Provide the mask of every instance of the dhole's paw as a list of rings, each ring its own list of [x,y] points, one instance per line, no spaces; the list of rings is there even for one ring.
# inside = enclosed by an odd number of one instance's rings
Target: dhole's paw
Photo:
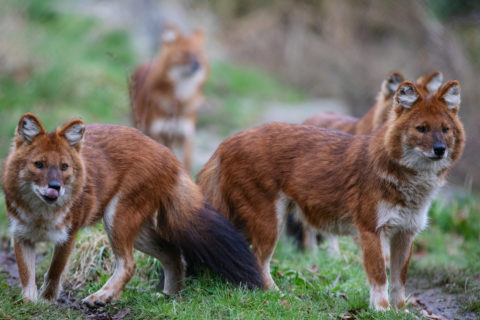
[[[398,309],[405,309],[406,305],[405,299],[404,288],[395,288],[393,285],[390,294],[390,302],[392,306]]]
[[[117,298],[113,293],[113,292],[101,289],[95,293],[88,296],[82,300],[82,303],[86,304],[88,307],[93,308],[101,306],[105,306],[108,303],[116,299]]]
[[[41,299],[47,302],[51,303],[55,303],[58,297],[59,291],[59,289],[60,288],[47,285],[44,283],[40,289],[40,295]]]
[[[386,298],[375,301],[371,301],[370,304],[370,308],[372,308],[376,310],[376,311],[380,311],[380,312],[389,310],[390,309],[390,305],[387,299],[384,299]]]
[[[22,290],[22,294],[23,298],[25,301],[36,302],[38,299],[38,292],[36,286],[28,286],[28,287]]]
[[[385,311],[389,309],[390,305],[388,301],[387,286],[388,285],[373,285],[370,289],[370,308],[372,308],[376,310],[377,311]]]

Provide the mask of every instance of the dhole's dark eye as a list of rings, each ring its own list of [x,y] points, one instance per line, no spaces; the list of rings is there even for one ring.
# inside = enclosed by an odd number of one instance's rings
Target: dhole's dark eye
[[[447,127],[443,127],[442,130],[443,133],[447,133],[449,130],[449,128]]]
[[[35,161],[34,164],[36,168],[41,169],[44,167],[43,162],[39,161]]]
[[[426,131],[426,127],[424,126],[418,126],[416,127],[417,131],[419,131],[421,133],[425,133]]]
[[[68,169],[69,165],[67,163],[63,163],[61,166],[61,170],[64,171],[66,171]]]

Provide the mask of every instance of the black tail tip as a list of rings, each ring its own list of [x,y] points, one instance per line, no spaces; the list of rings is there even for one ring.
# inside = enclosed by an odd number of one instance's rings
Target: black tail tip
[[[260,269],[258,265],[257,260],[250,249],[248,244],[226,217],[216,210],[207,203],[198,213],[198,219],[195,224],[186,232],[179,237],[179,243],[188,266],[188,270],[198,270],[205,267],[209,269],[214,273],[220,275],[223,279],[236,285],[244,286],[250,289],[264,288],[264,285]]]

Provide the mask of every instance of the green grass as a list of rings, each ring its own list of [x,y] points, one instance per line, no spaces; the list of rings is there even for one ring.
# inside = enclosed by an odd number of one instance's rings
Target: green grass
[[[330,319],[352,314],[361,319],[418,319],[418,312],[410,306],[408,313],[392,311],[380,313],[368,309],[369,292],[358,246],[349,238],[340,238],[341,257],[336,259],[330,258],[324,250],[320,250],[316,255],[299,253],[292,243],[283,238],[278,244],[272,262],[272,275],[280,288],[279,292],[250,291],[232,286],[208,274],[196,279],[188,279],[183,290],[176,297],[168,297],[154,289],[158,281],[158,261],[136,251],[137,268],[134,276],[123,293],[121,299],[108,306],[105,311],[113,315],[125,308],[131,309],[124,319],[255,319],[259,318],[270,319],[278,318],[295,319]],[[461,294],[467,298],[464,310],[478,312],[480,294],[479,290],[480,250],[476,241],[466,240],[459,236],[443,232],[434,224],[417,238],[417,250],[412,260],[409,279],[428,279],[429,286],[444,288],[447,293]],[[83,230],[77,239],[77,247],[71,258],[71,267],[65,279],[69,289],[73,274],[81,274],[85,277],[75,280],[82,285],[75,291],[77,300],[96,291],[105,283],[111,274],[111,254],[109,248],[101,238],[105,238],[102,226]],[[33,313],[38,319],[47,319],[62,314],[64,318],[77,319],[78,312],[57,307],[21,302],[19,286],[8,290],[0,290],[0,317],[16,319],[29,319]],[[41,284],[42,275],[48,267],[52,246],[44,246],[39,249],[39,256],[46,256],[37,267],[37,285]],[[82,269],[82,251],[85,243],[94,245],[96,250],[87,252],[92,258],[93,268]]]
[[[0,118],[2,122],[0,129],[0,156],[4,157],[18,120],[21,114],[28,111],[38,114],[49,130],[74,117],[80,117],[89,122],[111,122],[127,124],[129,111],[128,103],[127,82],[128,69],[132,67],[134,56],[126,31],[102,29],[96,21],[67,14],[59,14],[49,11],[47,4],[53,2],[23,1],[15,3],[11,1],[3,9],[4,14],[17,15],[25,29],[17,38],[23,40],[20,46],[27,57],[30,70],[25,79],[17,79],[13,74],[0,74]]]
[[[99,21],[55,11],[51,1],[7,0],[2,7],[0,18],[8,14],[20,15],[23,26],[22,33],[14,36],[21,42],[19,48],[29,59],[28,77],[23,77],[12,74],[0,74],[0,159],[6,155],[18,119],[22,113],[29,111],[36,112],[49,130],[73,117],[81,116],[86,122],[129,123],[127,77],[137,62],[127,32],[104,29]],[[214,277],[206,277],[188,280],[183,291],[175,297],[167,297],[156,292],[159,264],[156,260],[136,252],[137,270],[119,301],[107,307],[107,311],[113,315],[125,308],[131,308],[125,319],[216,319],[220,318],[239,319],[277,318],[314,319],[337,319],[348,312],[360,319],[417,319],[416,311],[410,308],[410,313],[392,311],[379,313],[368,310],[368,290],[358,248],[350,239],[344,238],[341,242],[342,255],[340,259],[330,259],[323,250],[316,255],[300,254],[289,241],[282,240],[277,247],[272,264],[273,277],[280,288],[280,292],[249,291],[231,286]],[[471,297],[465,305],[465,310],[479,311],[479,290],[480,250],[478,246],[480,224],[479,201],[473,196],[458,199],[447,205],[437,201],[431,209],[432,226],[420,235],[417,242],[418,253],[413,259],[410,277],[431,279],[432,284],[446,287],[449,292],[466,294]],[[270,101],[293,102],[304,99],[302,92],[278,82],[258,70],[236,66],[225,62],[213,62],[206,90],[207,100],[216,106],[214,110],[199,116],[199,127],[216,127],[222,136],[250,125]],[[67,287],[80,299],[100,288],[110,275],[112,268],[112,256],[101,226],[83,230],[78,237],[76,250],[71,257],[70,269],[66,274]],[[42,304],[26,303],[21,300],[20,287],[7,287],[4,274],[0,273],[0,319],[71,319],[84,318],[78,311]],[[37,266],[37,284],[41,286],[41,280],[49,264],[52,247],[48,245],[39,248],[38,255],[46,257]],[[6,242],[8,222],[4,206],[0,205],[0,239]],[[4,200],[0,192],[0,204]]]
[[[391,311],[380,313],[368,310],[368,288],[359,257],[359,250],[349,238],[341,239],[342,256],[338,259],[331,259],[323,249],[316,255],[301,254],[290,242],[282,240],[277,247],[272,264],[272,273],[276,282],[280,288],[279,292],[250,291],[242,288],[235,288],[215,277],[209,276],[187,280],[184,290],[174,297],[168,297],[158,293],[154,288],[158,279],[157,262],[141,253],[136,252],[137,269],[134,277],[129,283],[120,300],[107,307],[106,311],[113,315],[123,308],[131,308],[125,319],[254,319],[260,318],[271,319],[277,318],[296,319],[324,319],[335,318],[348,312],[354,313],[361,319],[389,319],[393,317],[399,319],[416,319],[414,309],[409,313]],[[20,303],[20,289],[6,290],[1,301],[8,306],[3,312],[16,319],[26,319],[34,312],[39,319],[45,319],[62,311],[57,307],[43,307],[43,312],[38,311],[38,306],[31,303]],[[81,298],[99,289],[110,275],[103,271],[100,263],[95,275],[79,290],[77,298]],[[40,264],[36,274],[38,280],[49,265],[48,255]],[[80,237],[79,243],[96,235],[97,230],[84,232]],[[96,259],[101,260],[102,256],[109,257],[109,253],[100,254]],[[76,314],[72,312],[67,318],[75,318]],[[72,261],[73,266],[80,261]],[[71,259],[78,257],[76,252]],[[16,303],[15,309],[11,304]]]

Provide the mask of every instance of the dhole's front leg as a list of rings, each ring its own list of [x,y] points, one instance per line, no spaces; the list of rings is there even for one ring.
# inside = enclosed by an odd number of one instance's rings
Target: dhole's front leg
[[[44,277],[44,282],[40,290],[41,294],[41,298],[54,303],[57,299],[61,286],[61,276],[64,270],[71,252],[73,248],[75,242],[75,238],[76,232],[71,232],[68,239],[65,243],[56,245],[54,251],[51,264],[47,272]]]
[[[18,268],[21,283],[22,287],[22,295],[24,299],[35,302],[38,298],[38,294],[37,287],[35,281],[35,244],[29,241],[25,241],[14,239],[14,250]]]
[[[405,308],[405,286],[408,267],[412,253],[413,246],[414,234],[410,232],[398,232],[391,238],[391,251],[390,274],[391,280],[390,297],[390,301],[392,305],[398,308]]]
[[[363,261],[365,270],[367,274],[369,285],[370,283],[370,307],[373,307],[377,310],[384,310],[389,308],[387,286],[387,277],[384,258],[382,253],[382,249],[380,235],[377,233],[366,231],[360,231],[361,244],[363,255]]]
[[[194,137],[192,132],[191,134],[187,134],[184,139],[183,148],[183,165],[186,171],[186,172],[190,174],[192,167],[192,163],[193,145],[193,141]]]

